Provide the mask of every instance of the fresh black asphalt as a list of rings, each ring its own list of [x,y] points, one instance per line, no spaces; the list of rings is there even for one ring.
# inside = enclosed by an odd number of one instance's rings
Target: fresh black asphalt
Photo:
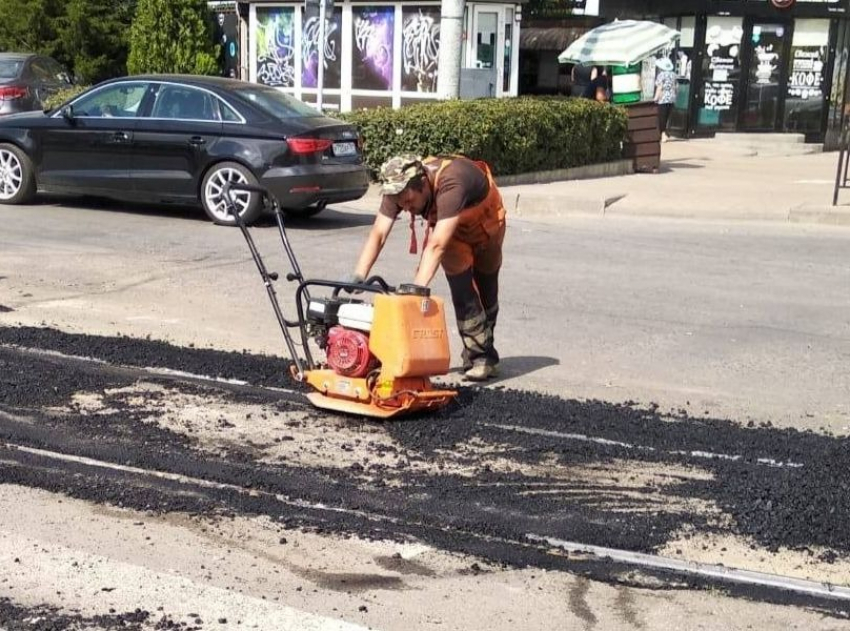
[[[248,447],[213,456],[192,438],[143,421],[140,411],[124,404],[118,394],[103,394],[111,413],[81,416],[44,413],[47,407],[66,406],[73,411],[72,395],[81,392],[104,393],[133,384],[139,377],[103,366],[17,352],[14,346],[51,350],[67,355],[94,358],[112,365],[167,368],[206,376],[241,380],[257,386],[293,387],[284,359],[208,349],[184,348],[157,341],[69,334],[47,328],[0,327],[0,413],[0,440],[146,469],[154,469],[258,491],[251,495],[226,488],[198,488],[194,494],[179,493],[182,483],[72,463],[63,466],[78,475],[66,475],[41,456],[8,450],[0,469],[0,483],[21,484],[91,501],[153,511],[270,516],[285,527],[369,538],[415,539],[447,551],[470,554],[494,564],[568,570],[619,582],[623,569],[613,564],[579,562],[526,544],[526,533],[651,554],[682,532],[733,534],[771,553],[785,548],[812,552],[825,564],[850,555],[850,438],[708,418],[702,412],[569,399],[501,388],[463,388],[458,403],[436,414],[379,424],[394,442],[344,468],[261,462]],[[579,466],[617,467],[624,461],[662,467],[697,468],[711,475],[683,476],[662,486],[634,487],[623,470],[623,494],[612,504],[589,480],[579,480],[564,494],[563,482],[546,471]],[[286,398],[269,391],[240,391],[162,378],[163,386],[202,395],[207,392],[261,405],[282,419],[298,410],[304,423],[324,423],[328,417],[321,411],[304,412],[298,396]],[[510,465],[495,470],[469,455],[467,464],[475,475],[458,475],[448,468],[440,474],[427,473],[410,462],[430,462],[439,469],[446,452],[464,459],[464,446],[473,440],[488,447]],[[501,429],[497,425],[590,436],[645,447],[641,449]],[[666,510],[665,505],[697,500],[717,506],[729,518],[721,524],[709,513]],[[804,603],[837,616],[848,615],[839,605],[806,599]],[[740,455],[740,460],[691,457],[693,451]],[[759,598],[789,602],[800,599],[760,593]],[[352,417],[350,423],[373,429],[375,422]],[[757,461],[761,458],[803,466],[771,466]],[[281,503],[274,495],[300,500],[303,504]],[[308,505],[319,504],[346,510],[332,512]]]

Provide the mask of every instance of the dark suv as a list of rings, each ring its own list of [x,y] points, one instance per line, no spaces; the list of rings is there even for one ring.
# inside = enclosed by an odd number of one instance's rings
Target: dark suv
[[[4,115],[26,111],[42,109],[44,100],[61,90],[72,85],[68,75],[59,63],[48,57],[25,53],[0,53],[0,115]]]

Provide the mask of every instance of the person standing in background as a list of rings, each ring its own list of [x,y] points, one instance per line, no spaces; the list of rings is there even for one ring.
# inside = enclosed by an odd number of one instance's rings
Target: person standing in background
[[[610,100],[610,86],[606,69],[601,66],[593,66],[591,73],[591,81],[585,88],[581,97],[602,102],[606,102]]]
[[[659,127],[661,134],[662,142],[667,142],[668,138],[667,129],[670,113],[675,103],[677,94],[678,86],[677,76],[673,69],[673,64],[671,60],[666,57],[656,60],[656,66],[658,70],[655,83],[656,88],[654,98],[655,103],[658,105]]]

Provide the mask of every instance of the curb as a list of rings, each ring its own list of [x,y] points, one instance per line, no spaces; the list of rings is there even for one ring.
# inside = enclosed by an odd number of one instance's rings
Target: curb
[[[787,221],[794,223],[816,223],[833,225],[850,226],[850,209],[846,206],[816,206],[804,205],[795,207],[790,209],[788,214]]]
[[[629,175],[634,173],[633,161],[628,159],[614,161],[564,169],[549,170],[494,177],[496,184],[500,187],[551,183],[552,182],[610,177]],[[372,182],[367,192],[362,199],[369,197],[381,197],[380,188],[377,183]]]
[[[542,171],[495,177],[496,182],[499,187],[503,187],[534,184],[542,184],[551,182],[620,176],[634,173],[633,160],[618,160],[610,162],[588,165],[564,169]]]
[[[521,217],[562,217],[577,214],[590,214],[602,216],[606,214],[608,207],[624,197],[624,195],[606,196],[587,196],[583,197],[563,195],[555,196],[524,195],[520,192],[508,198],[510,192],[502,190],[506,209],[510,215]]]

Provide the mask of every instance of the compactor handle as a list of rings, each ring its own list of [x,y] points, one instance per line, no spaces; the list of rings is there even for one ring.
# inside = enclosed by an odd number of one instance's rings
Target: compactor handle
[[[359,283],[337,283],[332,293],[333,298],[337,298],[341,290],[345,290],[350,293],[354,291],[368,291],[382,293],[395,293],[395,288],[391,286],[380,276],[374,275]]]

